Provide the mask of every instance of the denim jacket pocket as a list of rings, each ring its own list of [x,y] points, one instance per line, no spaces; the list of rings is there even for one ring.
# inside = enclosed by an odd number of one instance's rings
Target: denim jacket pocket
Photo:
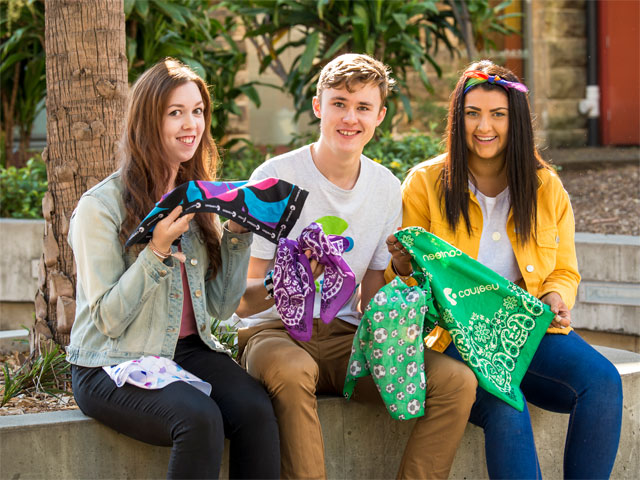
[[[161,308],[158,301],[147,301],[135,319],[119,337],[109,339],[109,350],[113,355],[118,356],[124,352],[140,354],[141,355],[153,351],[150,347],[159,345],[161,341],[154,330],[153,325],[154,320],[166,316],[166,309]]]

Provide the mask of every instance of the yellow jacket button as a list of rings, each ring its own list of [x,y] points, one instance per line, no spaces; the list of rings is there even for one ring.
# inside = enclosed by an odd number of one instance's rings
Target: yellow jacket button
[[[534,271],[534,266],[532,265],[527,265],[526,267],[526,271],[530,273]]]

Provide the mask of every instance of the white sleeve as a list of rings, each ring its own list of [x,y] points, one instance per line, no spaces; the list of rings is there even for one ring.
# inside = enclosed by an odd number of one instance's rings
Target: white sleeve
[[[402,226],[402,201],[400,184],[397,180],[388,190],[388,202],[389,208],[387,211],[387,218],[385,223],[379,232],[379,236],[378,245],[369,265],[368,269],[375,270],[385,270],[391,258],[386,245],[386,238]]]
[[[251,248],[251,256],[257,258],[270,260],[274,258],[276,249],[276,245],[259,235],[253,235],[253,242]],[[270,167],[269,162],[265,162],[255,169],[251,175],[249,181],[252,182],[256,182],[271,177],[277,177]]]

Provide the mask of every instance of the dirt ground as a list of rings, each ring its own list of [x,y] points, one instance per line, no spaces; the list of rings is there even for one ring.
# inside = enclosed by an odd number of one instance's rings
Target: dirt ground
[[[587,168],[566,167],[559,169],[559,174],[570,196],[575,216],[577,232],[585,232],[624,235],[640,235],[640,163],[609,163]],[[0,416],[51,411],[78,408],[71,394],[53,396],[41,394],[29,395],[24,394],[12,399],[0,409]],[[7,364],[10,370],[20,364],[16,353],[8,356],[0,357],[0,364]]]
[[[566,167],[559,170],[559,175],[570,196],[575,217],[577,232],[585,232],[624,235],[640,235],[640,163],[615,164],[609,163],[587,168]]]

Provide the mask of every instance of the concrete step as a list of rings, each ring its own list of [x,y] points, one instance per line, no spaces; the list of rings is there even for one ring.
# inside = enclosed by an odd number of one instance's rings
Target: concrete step
[[[165,478],[170,448],[150,446],[124,436],[83,415],[79,410],[0,417],[0,479],[85,479]],[[393,421],[382,405],[367,405],[350,402],[338,397],[320,397],[317,403],[325,441],[327,476],[331,479],[379,479],[394,478],[413,422]],[[612,479],[637,479],[640,466],[640,355],[616,349],[596,347],[615,364],[622,377],[624,393],[624,405],[621,441],[612,475]],[[568,416],[545,411],[529,405],[544,478],[562,478],[562,460]],[[484,440],[482,430],[469,423],[458,451],[450,479],[487,478],[484,456]],[[222,479],[228,477],[228,461],[226,457],[223,463]]]
[[[0,353],[8,353],[14,351],[24,352],[29,350],[29,332],[25,329],[17,329],[15,330],[0,330]]]
[[[577,328],[603,332],[622,333],[627,335],[640,336],[640,266],[640,237],[632,236],[576,233],[576,248],[579,268],[582,278],[578,291],[577,300],[572,312],[572,320]]]

